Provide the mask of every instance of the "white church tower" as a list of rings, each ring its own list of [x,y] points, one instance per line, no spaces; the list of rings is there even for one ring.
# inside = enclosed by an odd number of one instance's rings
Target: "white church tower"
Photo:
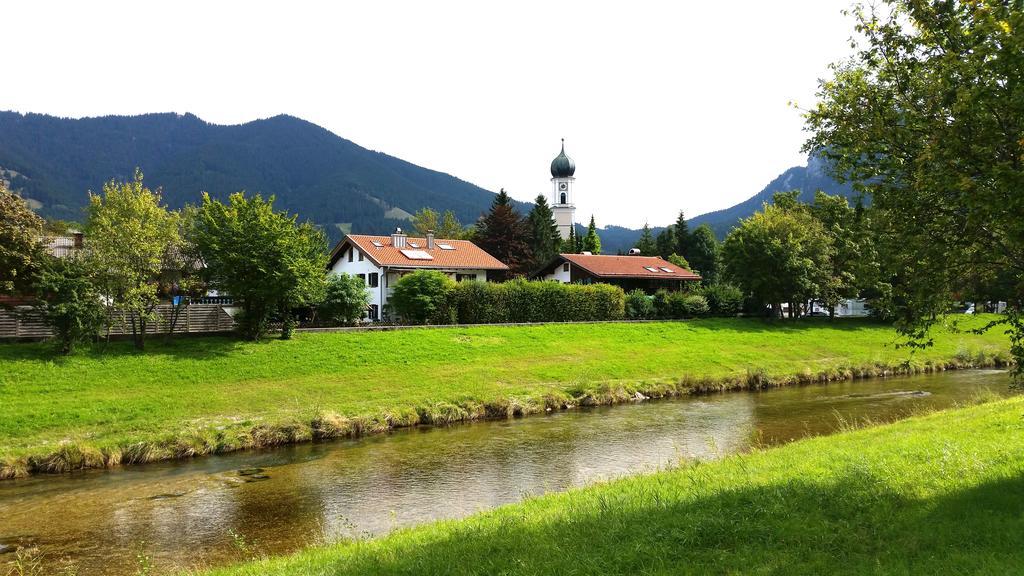
[[[573,160],[565,154],[563,137],[561,153],[551,162],[551,171],[552,193],[551,208],[560,234],[563,239],[568,238],[571,230],[575,223],[574,215],[575,209],[573,193],[575,164]]]

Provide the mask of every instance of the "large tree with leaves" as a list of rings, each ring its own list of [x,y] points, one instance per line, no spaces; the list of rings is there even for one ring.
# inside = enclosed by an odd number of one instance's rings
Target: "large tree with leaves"
[[[534,271],[550,263],[558,255],[562,242],[561,237],[551,209],[544,195],[538,195],[532,209],[527,218],[530,231],[530,245],[533,258],[532,270]]]
[[[489,211],[477,222],[475,240],[480,247],[499,260],[509,266],[511,275],[524,275],[529,273],[533,258],[529,248],[530,229],[525,219],[513,208],[511,198],[502,188],[495,198]]]
[[[437,238],[446,239],[462,239],[465,235],[465,229],[451,210],[446,210],[442,215],[432,208],[426,207],[416,212],[412,220],[414,231],[421,236],[425,236],[429,232],[433,232]]]
[[[144,187],[142,171],[136,170],[133,180],[121,182],[113,180],[105,184],[101,194],[91,194],[85,227],[85,244],[89,260],[96,268],[98,286],[109,304],[111,315],[121,318],[131,332],[137,349],[144,348],[146,334],[157,317],[155,310],[159,302],[159,291],[165,273],[181,246],[177,213],[170,211],[161,202],[161,193]]]
[[[1024,374],[1024,318],[1021,311],[1024,288],[1024,124],[1024,8],[1019,0],[931,1],[886,0],[868,7],[858,6],[851,12],[856,22],[855,54],[832,67],[834,77],[821,82],[818,93],[819,104],[805,115],[812,135],[805,149],[821,152],[835,164],[835,174],[869,193],[887,226],[881,238],[893,281],[893,310],[899,317],[899,328],[917,342],[926,342],[928,328],[946,312],[961,286],[980,276],[994,277],[1008,272],[1011,278],[1004,296],[1010,307],[1001,322],[1009,327],[1019,375]]]
[[[238,324],[240,333],[248,339],[257,340],[266,332],[272,314],[279,313],[283,322],[282,338],[288,338],[294,322],[292,310],[296,307],[318,303],[321,299],[325,288],[326,258],[326,243],[322,232],[310,223],[297,223],[297,216],[273,209],[274,197],[264,200],[260,195],[250,196],[240,192],[231,195],[226,205],[204,193],[202,204],[190,213],[190,235],[205,263],[205,273],[211,285],[231,296],[243,308]]]
[[[29,291],[43,264],[46,256],[42,240],[44,221],[32,211],[22,198],[11,192],[0,181],[0,294],[24,293]]]

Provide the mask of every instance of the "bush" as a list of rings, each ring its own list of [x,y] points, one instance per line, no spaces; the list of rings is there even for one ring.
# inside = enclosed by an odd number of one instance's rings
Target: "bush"
[[[697,294],[690,294],[684,296],[681,300],[682,317],[689,318],[707,316],[710,310],[708,301],[704,296]]]
[[[670,301],[670,293],[664,289],[659,289],[654,294],[652,298],[653,317],[660,319],[668,319],[673,318]]]
[[[317,307],[318,315],[325,321],[344,324],[351,324],[362,318],[367,309],[369,302],[369,294],[365,286],[364,281],[357,277],[347,274],[329,275],[326,282],[325,298]]]
[[[456,322],[465,324],[617,320],[625,317],[625,295],[620,288],[604,284],[582,285],[568,285],[548,281],[544,282],[519,280],[504,283],[464,282],[456,285],[449,291],[447,308],[453,313]]]
[[[450,293],[456,285],[445,273],[429,270],[420,270],[402,277],[396,284],[390,302],[395,312],[403,322],[411,324],[445,324],[454,322],[454,310],[449,304]]]
[[[70,353],[76,343],[89,340],[97,335],[105,320],[105,310],[98,291],[93,283],[91,267],[78,258],[70,257],[61,259],[51,259],[39,277],[37,288],[41,299],[36,306],[44,321],[52,330],[61,353],[66,354]]]
[[[701,290],[701,294],[705,297],[710,308],[710,314],[717,316],[734,316],[742,310],[744,305],[744,296],[741,290],[734,286],[726,284],[718,284],[705,287]]]
[[[637,289],[625,294],[625,312],[626,318],[635,320],[652,318],[654,314],[654,306],[651,297],[646,294],[643,290]]]

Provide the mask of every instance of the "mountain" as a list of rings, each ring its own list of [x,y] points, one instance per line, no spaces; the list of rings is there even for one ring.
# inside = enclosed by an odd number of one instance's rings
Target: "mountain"
[[[80,221],[89,190],[99,191],[110,178],[129,179],[137,166],[142,169],[148,186],[162,188],[165,202],[174,209],[198,201],[202,190],[221,200],[237,190],[276,196],[278,206],[324,226],[333,240],[343,232],[388,233],[396,226],[408,226],[408,215],[423,207],[452,210],[465,225],[473,222],[491,205],[494,193],[444,173],[430,170],[379,152],[367,150],[316,125],[294,117],[282,115],[238,125],[213,125],[191,114],[155,114],[72,119],[0,111],[0,177],[10,182],[43,216]],[[518,202],[518,208],[525,212],[530,205]]]
[[[691,229],[705,223],[709,224],[721,240],[742,219],[748,217],[760,210],[765,202],[771,203],[774,193],[795,190],[800,190],[799,199],[804,202],[812,202],[816,191],[821,190],[829,194],[846,196],[852,202],[856,200],[857,193],[847,184],[841,184],[829,176],[827,161],[817,156],[808,157],[807,166],[792,167],[773,180],[759,193],[740,203],[728,208],[704,214],[687,221]]]

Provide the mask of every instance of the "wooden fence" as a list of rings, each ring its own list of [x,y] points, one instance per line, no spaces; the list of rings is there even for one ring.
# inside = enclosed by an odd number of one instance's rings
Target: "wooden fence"
[[[234,327],[234,321],[221,304],[190,304],[181,309],[174,328],[174,333],[206,333],[231,331]],[[52,331],[31,308],[21,307],[13,311],[0,308],[0,339],[39,339],[51,337]],[[173,305],[163,304],[157,307],[158,320],[147,325],[147,334],[160,334],[169,332],[173,314]],[[123,312],[114,312],[111,319],[111,335],[132,335],[132,326],[127,314]]]

